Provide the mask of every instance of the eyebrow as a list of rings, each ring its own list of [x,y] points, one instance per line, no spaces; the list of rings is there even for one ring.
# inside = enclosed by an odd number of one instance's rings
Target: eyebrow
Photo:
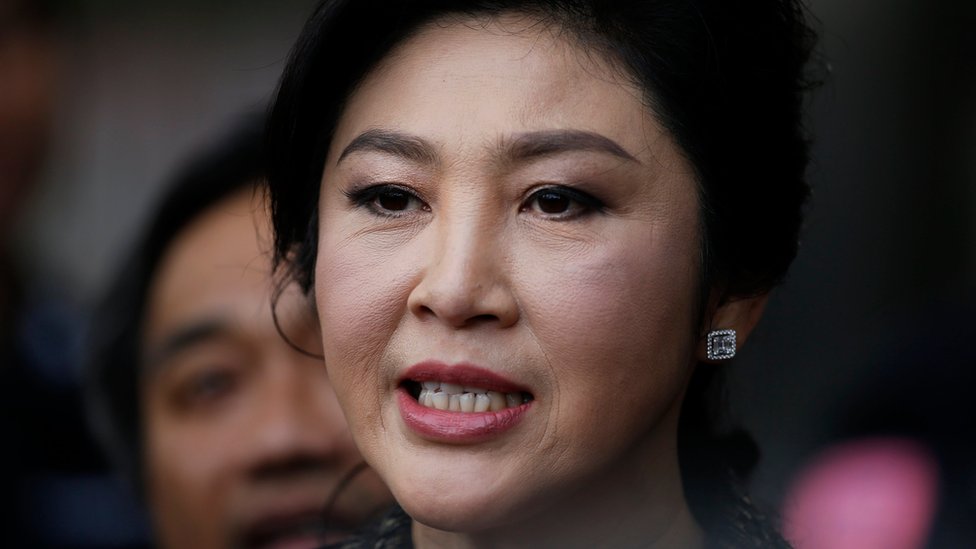
[[[568,152],[589,151],[609,154],[625,160],[639,163],[641,162],[615,141],[598,133],[579,130],[544,130],[518,134],[512,138],[503,140],[500,149],[501,158],[513,162],[524,161]],[[438,158],[437,151],[431,143],[419,137],[395,131],[379,129],[370,129],[360,134],[345,147],[337,160],[337,164],[352,153],[359,152],[378,152],[398,156],[419,164],[428,165],[436,165]]]
[[[154,346],[144,355],[143,366],[144,375],[155,371],[177,354],[193,346],[209,340],[215,339],[229,330],[226,321],[215,319],[206,319],[185,325],[167,335],[162,342]]]
[[[503,156],[514,161],[518,161],[553,155],[567,152],[582,151],[589,151],[609,154],[630,161],[640,163],[636,158],[617,143],[611,139],[598,133],[578,130],[546,130],[519,134],[506,143],[502,144]]]
[[[337,160],[337,164],[352,153],[359,152],[379,152],[398,156],[419,164],[432,165],[437,164],[437,154],[433,146],[428,142],[418,137],[395,131],[379,129],[370,129],[360,134],[345,147]]]

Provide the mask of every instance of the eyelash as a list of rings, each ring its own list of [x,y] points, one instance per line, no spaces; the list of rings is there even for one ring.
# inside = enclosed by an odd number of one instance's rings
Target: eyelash
[[[417,201],[422,211],[430,211],[430,207],[412,190],[396,184],[383,183],[343,191],[349,201],[357,207],[368,209],[372,213],[383,217],[400,218],[412,209],[408,207],[411,201]],[[573,188],[560,185],[550,185],[535,189],[520,206],[519,211],[526,212],[533,209],[532,205],[547,194],[558,199],[565,199],[571,202],[568,207],[577,206],[573,211],[552,213],[539,211],[545,218],[553,220],[569,220],[585,216],[591,213],[604,211],[605,205],[601,200],[585,192]],[[397,210],[381,207],[377,202],[385,193],[402,195],[397,198],[407,201],[403,209]]]
[[[367,209],[377,215],[394,218],[402,217],[410,209],[396,210],[391,210],[379,207],[376,201],[386,193],[396,192],[402,194],[407,201],[415,201],[421,205],[420,210],[429,211],[429,206],[412,191],[402,186],[388,183],[382,183],[358,188],[354,188],[344,192],[351,203],[358,207]]]
[[[556,220],[570,220],[582,217],[595,212],[601,212],[605,210],[605,204],[599,199],[590,194],[577,189],[560,185],[551,185],[534,190],[520,207],[520,211],[527,211],[532,209],[532,204],[547,194],[562,199],[567,199],[579,207],[568,213],[548,213],[543,211],[539,213],[549,219]]]
[[[239,373],[232,367],[224,365],[208,365],[193,373],[179,383],[176,387],[174,397],[180,408],[187,410],[195,410],[210,407],[222,401],[234,393],[241,382]]]

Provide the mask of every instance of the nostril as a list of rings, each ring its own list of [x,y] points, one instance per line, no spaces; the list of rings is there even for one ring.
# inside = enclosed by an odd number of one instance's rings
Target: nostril
[[[468,319],[467,323],[471,325],[486,323],[495,322],[499,321],[499,317],[495,315],[491,314],[480,314],[472,317]]]
[[[444,281],[431,275],[416,286],[408,298],[407,305],[411,315],[424,321],[437,320],[454,328],[494,325],[509,326],[518,319],[518,305],[509,287],[504,283],[493,283],[489,285],[478,277],[457,275]]]

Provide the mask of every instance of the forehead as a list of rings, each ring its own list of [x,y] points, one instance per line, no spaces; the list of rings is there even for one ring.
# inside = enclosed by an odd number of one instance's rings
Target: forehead
[[[146,310],[143,343],[152,345],[189,323],[218,318],[261,316],[269,301],[271,280],[269,259],[270,233],[268,216],[257,193],[248,187],[233,194],[205,210],[179,232],[162,257],[150,287]]]
[[[386,127],[442,137],[444,142],[476,146],[491,143],[471,142],[473,132],[489,139],[512,132],[572,128],[599,133],[618,139],[634,150],[642,150],[650,133],[660,133],[645,104],[642,91],[631,83],[629,76],[615,69],[601,53],[584,49],[572,33],[530,15],[509,14],[489,19],[444,18],[423,26],[391,51],[352,93],[338,127],[331,154],[354,134],[372,127]]]

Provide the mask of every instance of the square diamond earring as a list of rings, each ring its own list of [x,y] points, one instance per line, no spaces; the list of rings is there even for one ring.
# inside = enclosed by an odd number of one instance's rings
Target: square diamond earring
[[[735,356],[736,352],[736,331],[733,329],[726,329],[722,330],[716,330],[710,331],[707,335],[707,358],[710,360],[722,360],[729,359]]]

